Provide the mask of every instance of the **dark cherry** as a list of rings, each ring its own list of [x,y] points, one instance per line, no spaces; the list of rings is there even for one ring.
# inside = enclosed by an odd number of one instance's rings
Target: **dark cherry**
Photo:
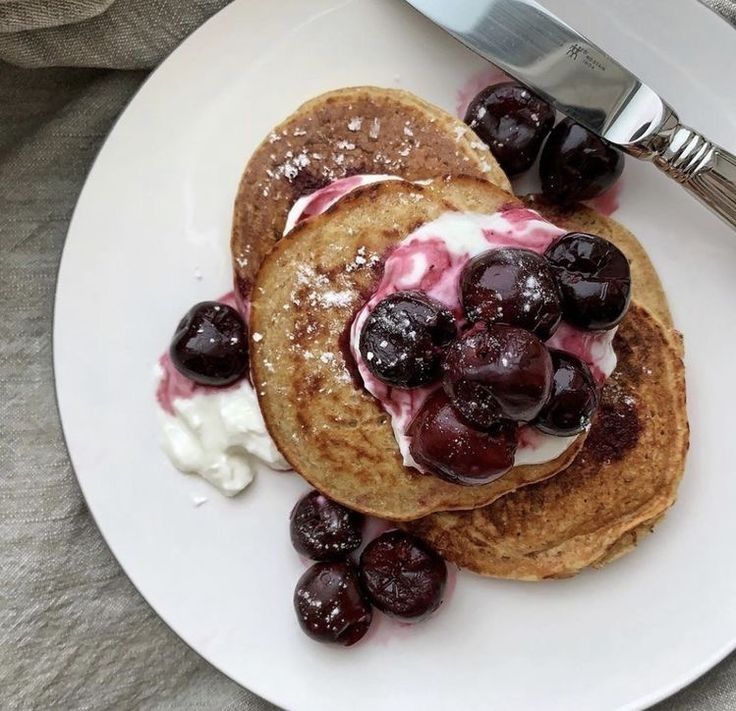
[[[302,575],[297,584],[294,595],[294,606],[300,625],[307,635],[318,641],[349,646],[353,645],[365,635],[372,621],[372,610],[363,590],[358,572],[354,564],[348,561],[316,562]]]
[[[587,330],[605,330],[611,328],[621,321],[626,313],[631,299],[631,279],[630,266],[626,257],[615,245],[597,236],[583,233],[570,233],[564,235],[547,249],[546,256],[555,271],[562,298],[563,318],[571,324]]]
[[[372,603],[383,612],[404,620],[417,621],[434,612],[441,604],[447,578],[447,569],[444,561],[439,555],[420,540],[404,531],[394,530],[381,535],[368,544],[360,557],[360,571],[364,586]]]
[[[624,158],[622,153],[596,135],[569,119],[564,119],[552,131],[541,153],[540,166],[540,174],[543,195],[554,202],[567,204],[596,197],[610,188],[620,176],[624,167]]]
[[[212,301],[205,301],[197,304],[190,309],[180,322],[173,337],[169,352],[173,364],[183,375],[197,383],[212,386],[222,386],[229,385],[245,375],[248,368],[248,329],[243,319],[237,311],[230,306]]]
[[[517,444],[515,424],[509,421],[500,421],[486,429],[474,428],[462,419],[450,402],[443,390],[439,389],[426,401],[413,420],[408,431],[411,438],[410,451],[415,461],[421,466],[443,479],[457,484],[470,485],[482,485],[497,479],[513,466]]]
[[[555,113],[550,105],[521,85],[513,82],[508,82],[487,87],[478,94],[471,102],[466,113],[465,121],[489,147],[503,169],[508,175],[516,175],[532,167],[543,141],[554,125]]]
[[[582,432],[589,424],[598,404],[599,398],[597,386],[589,367],[578,358],[564,351],[552,350],[551,354],[554,370],[552,389],[550,397],[534,423],[537,428],[546,433],[558,436],[570,436]]]
[[[471,322],[481,321],[517,326],[532,332],[542,340],[549,338],[559,325],[561,318],[560,296],[553,272],[543,256],[529,250],[514,248],[500,248],[481,253],[467,263],[460,277],[460,286],[462,302],[467,317]]]
[[[319,561],[344,558],[359,547],[362,541],[363,516],[335,502],[315,490],[301,498],[292,511],[290,518],[290,533],[293,546],[301,554]]]
[[[366,320],[361,333],[359,344],[361,354],[367,367],[377,378],[390,385],[402,388],[413,388],[429,384],[441,376],[441,358],[446,347],[456,335],[456,326],[453,314],[441,304],[415,290],[391,294],[378,303]]]
[[[500,419],[528,422],[536,418],[550,394],[553,369],[550,355],[543,343],[528,331],[515,327],[497,324],[491,325],[477,324],[452,344],[443,361],[443,385],[453,405],[466,420],[478,427],[490,427]]]

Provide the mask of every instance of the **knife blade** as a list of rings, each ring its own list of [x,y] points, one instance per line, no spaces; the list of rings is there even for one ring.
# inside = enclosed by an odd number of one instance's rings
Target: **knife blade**
[[[658,94],[619,63],[571,27],[533,0],[406,0],[409,4],[465,45],[547,100],[558,110],[631,155],[651,161],[686,188],[736,229],[736,157],[679,122],[677,114]]]

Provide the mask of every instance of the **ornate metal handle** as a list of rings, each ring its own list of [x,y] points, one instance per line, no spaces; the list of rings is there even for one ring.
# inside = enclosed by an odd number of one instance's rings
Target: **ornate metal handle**
[[[736,156],[708,140],[694,130],[682,125],[674,111],[670,111],[660,130],[648,139],[637,153],[641,157],[648,158],[663,171],[678,182],[731,226],[736,230]]]

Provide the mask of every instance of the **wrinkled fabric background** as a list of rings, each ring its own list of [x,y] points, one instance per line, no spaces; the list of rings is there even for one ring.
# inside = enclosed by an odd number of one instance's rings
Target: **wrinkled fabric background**
[[[51,328],[56,271],[72,211],[92,160],[115,120],[146,76],[183,38],[225,4],[225,0],[0,0],[0,309],[0,571],[0,709],[241,709],[262,711],[273,707],[224,677],[182,643],[146,605],[110,554],[86,509],[68,460],[58,421],[52,381]],[[659,706],[658,710],[710,709],[720,711],[736,708],[736,655],[684,691]],[[736,25],[736,0],[706,0],[709,4]]]

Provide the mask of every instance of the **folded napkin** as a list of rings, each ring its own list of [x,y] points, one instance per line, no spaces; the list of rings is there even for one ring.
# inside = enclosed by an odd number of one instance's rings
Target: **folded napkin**
[[[152,68],[173,50],[183,39],[215,12],[228,4],[231,0],[0,0],[0,60],[24,67],[65,66],[129,69]]]
[[[116,0],[57,0],[50,2],[40,2],[36,0],[0,0],[0,30],[4,33],[26,31],[77,23],[96,16],[108,9]]]

